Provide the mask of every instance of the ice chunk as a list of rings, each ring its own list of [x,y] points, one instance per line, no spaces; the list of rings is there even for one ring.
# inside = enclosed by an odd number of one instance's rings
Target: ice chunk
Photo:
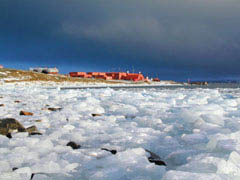
[[[236,165],[240,167],[240,154],[234,151],[230,154],[228,161],[231,162]]]
[[[163,180],[207,180],[223,180],[227,179],[227,176],[223,175],[218,175],[214,173],[197,173],[181,171],[176,171],[170,170],[172,171],[168,171],[162,179]]]
[[[238,146],[238,142],[236,140],[230,139],[226,139],[224,140],[220,140],[217,142],[216,149],[222,152],[224,151],[225,152],[230,152],[235,151],[237,146]]]
[[[176,165],[181,165],[187,163],[187,158],[192,155],[198,152],[194,151],[195,150],[178,150],[176,151],[175,151],[169,154],[167,159],[173,164]]]
[[[102,167],[101,169],[96,169],[92,173],[94,174],[89,178],[94,179],[108,179],[106,180],[114,179],[118,176],[118,179],[136,179],[138,178],[142,179],[146,179],[151,176],[151,179],[161,179],[161,178],[165,172],[165,167],[161,166],[157,166],[153,164],[148,162],[147,155],[144,149],[140,148],[136,148],[138,149],[130,149],[123,152],[120,152],[115,155],[109,156],[105,158],[107,159],[102,159],[95,163],[99,163]]]
[[[93,113],[100,114],[104,114],[105,112],[104,108],[99,106],[97,106],[96,108],[95,106]]]
[[[202,154],[198,155],[191,157],[188,158],[188,163],[181,166],[177,168],[177,170],[184,171],[192,172],[205,173],[216,173],[218,165],[218,163],[222,160],[221,158],[213,157],[209,154]]]
[[[43,162],[40,163],[42,164],[36,164],[32,167],[32,171],[35,173],[61,173],[61,169],[57,162],[51,161],[49,158],[49,161]]]
[[[183,134],[181,137],[181,138],[185,143],[192,144],[207,143],[208,139],[207,138],[204,134]]]
[[[51,140],[50,139],[46,139],[48,140],[41,141],[33,148],[38,152],[42,154],[45,154],[51,151],[52,148],[53,150],[53,144]]]
[[[222,174],[237,174],[235,173],[239,172],[239,170],[236,166],[236,165],[231,162],[228,162],[224,160],[221,160],[218,164],[218,168],[217,173]]]
[[[78,163],[71,163],[73,164],[68,164],[68,165],[64,167],[64,171],[66,172],[70,172],[77,168],[79,165]]]
[[[14,138],[23,138],[28,136],[30,134],[27,132],[23,132],[19,133],[13,133],[12,136]]]
[[[201,115],[202,119],[207,122],[214,124],[216,124],[220,126],[224,126],[224,120],[223,116],[212,114],[203,114],[205,115]]]
[[[99,100],[93,97],[87,97],[86,102],[90,104],[99,104],[101,102]]]
[[[0,148],[0,154],[4,154],[9,153],[9,149],[7,148]]]
[[[9,142],[9,138],[5,137],[7,136],[0,135],[0,143],[1,147],[8,144]]]
[[[0,163],[0,171],[1,173],[6,171],[10,171],[11,169],[9,163],[6,161],[1,160]]]
[[[68,124],[69,125],[64,125],[63,128],[71,131],[71,130],[75,129],[75,126]]]
[[[30,168],[28,167],[22,167],[20,168],[16,169],[18,170],[13,171],[18,174],[22,177],[25,177],[26,179],[30,179],[30,178],[32,174],[32,172]]]
[[[240,164],[239,166],[240,160],[240,155],[236,152],[232,152],[230,155],[228,160],[227,161],[223,160],[219,162],[218,167],[217,173],[228,174],[232,174],[238,176],[240,176]]]
[[[22,177],[18,174],[14,172],[15,173],[10,172],[6,172],[4,173],[0,173],[0,179],[3,180],[24,180],[24,177]],[[30,177],[25,177],[25,179],[30,179]]]

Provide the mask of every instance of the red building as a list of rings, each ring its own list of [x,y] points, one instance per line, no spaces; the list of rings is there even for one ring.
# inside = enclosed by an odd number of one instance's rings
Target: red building
[[[158,82],[160,82],[159,78],[153,78],[153,81]]]
[[[3,68],[2,64],[1,66],[0,64],[0,69]]]
[[[75,77],[90,78],[102,79],[109,80],[124,80],[139,81],[143,81],[145,80],[144,76],[140,73],[139,74],[135,73],[116,72],[86,72],[71,72],[69,73],[71,77]]]
[[[85,72],[71,72],[69,73],[71,77],[79,77],[86,78],[87,77],[87,73]]]
[[[125,80],[140,81],[144,81],[145,79],[143,75],[142,74],[132,73],[128,73],[126,77],[123,79]]]
[[[111,73],[106,73],[107,76],[111,76],[113,79],[118,80],[124,80],[127,75],[127,73],[123,72],[109,72]]]

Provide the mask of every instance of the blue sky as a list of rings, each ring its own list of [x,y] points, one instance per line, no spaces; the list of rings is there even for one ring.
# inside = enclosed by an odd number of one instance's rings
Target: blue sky
[[[240,79],[240,25],[239,21],[240,15],[240,4],[238,0],[153,0],[124,0],[120,1],[106,0],[82,0],[38,0],[34,1],[30,0],[0,0],[0,63],[6,67],[24,69],[35,66],[45,66],[58,67],[63,74],[72,71],[123,71],[127,70],[136,72],[140,71],[151,77],[157,76],[161,79],[185,80],[189,79]]]

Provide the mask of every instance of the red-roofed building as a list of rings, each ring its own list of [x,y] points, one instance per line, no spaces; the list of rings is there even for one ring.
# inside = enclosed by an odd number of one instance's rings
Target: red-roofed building
[[[140,73],[139,74],[135,73],[116,72],[86,72],[71,72],[69,73],[71,77],[75,77],[90,78],[92,77],[97,79],[114,80],[124,80],[139,81],[143,81],[145,80],[144,76]]]
[[[134,73],[128,73],[126,77],[124,78],[125,80],[140,81],[144,81],[145,79],[143,75],[139,73],[140,74]]]
[[[68,74],[72,77],[77,77],[88,78],[92,78],[92,75],[90,74],[85,73],[87,72],[71,72]]]
[[[69,73],[71,77],[86,77],[87,74],[84,72],[71,72]]]
[[[160,82],[159,78],[153,78],[153,81],[158,82]]]
[[[112,78],[113,79],[118,80],[122,80],[126,77],[127,73],[121,72],[109,72],[111,73],[106,73],[107,76],[111,76]]]
[[[1,66],[0,64],[0,68],[3,68],[2,64]]]

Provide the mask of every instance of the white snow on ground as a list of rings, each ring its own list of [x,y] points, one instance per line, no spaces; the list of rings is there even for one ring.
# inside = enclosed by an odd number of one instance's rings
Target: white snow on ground
[[[33,180],[48,179],[79,179],[108,180],[112,179],[123,180],[185,180],[200,179],[223,180],[228,179],[235,180],[240,179],[240,89],[231,90],[227,89],[222,90],[214,89],[178,89],[172,90],[148,89],[114,90],[109,88],[101,89],[68,90],[50,89],[44,89],[34,85],[22,86],[11,84],[0,85],[0,103],[6,105],[0,108],[0,118],[12,117],[17,119],[26,127],[36,125],[42,136],[38,135],[29,137],[27,133],[14,133],[12,140],[0,134],[0,179],[30,179],[31,173],[39,173],[34,176]],[[168,167],[154,165],[148,161],[149,154],[143,149],[148,149],[161,157]],[[74,150],[65,145],[70,141],[74,141],[81,145],[80,149]],[[45,109],[47,104],[51,107],[63,107],[61,111],[52,112]],[[33,112],[35,116],[18,116],[21,110]],[[101,148],[115,149],[119,152],[115,155],[102,150]],[[93,117],[91,113],[99,113],[104,115]],[[12,171],[12,167],[18,167],[17,171]],[[33,120],[43,120],[37,123]],[[13,102],[20,99],[20,103]]]
[[[0,72],[0,75],[6,75],[8,73],[4,72]]]

